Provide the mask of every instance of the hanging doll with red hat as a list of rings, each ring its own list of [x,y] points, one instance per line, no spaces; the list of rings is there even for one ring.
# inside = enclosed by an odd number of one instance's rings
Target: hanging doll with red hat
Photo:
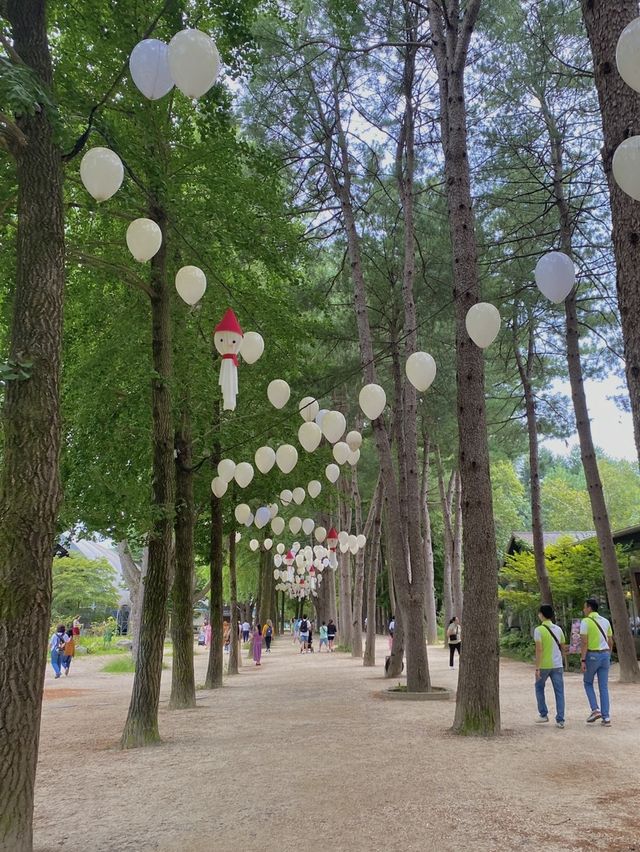
[[[238,356],[243,338],[243,333],[233,309],[228,308],[220,322],[214,329],[214,342],[216,349],[222,357],[219,381],[223,397],[223,409],[233,411],[236,407],[236,397],[238,393]]]

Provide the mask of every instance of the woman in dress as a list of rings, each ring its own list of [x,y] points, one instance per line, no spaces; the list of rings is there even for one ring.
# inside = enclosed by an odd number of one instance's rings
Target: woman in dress
[[[253,659],[257,667],[261,665],[262,641],[263,640],[261,627],[259,624],[254,626],[252,633],[252,645]]]
[[[456,650],[460,656],[461,651],[461,627],[456,615],[450,621],[447,630],[447,638],[450,655],[450,667],[454,668],[454,657]]]

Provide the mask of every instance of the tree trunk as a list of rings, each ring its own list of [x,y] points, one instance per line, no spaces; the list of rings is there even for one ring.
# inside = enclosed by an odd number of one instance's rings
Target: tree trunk
[[[229,534],[229,568],[230,590],[231,622],[231,638],[228,668],[228,675],[238,674],[240,654],[238,631],[238,619],[237,580],[236,549],[236,532],[233,528]]]
[[[426,572],[425,581],[425,614],[427,637],[427,642],[432,645],[437,644],[437,616],[435,595],[434,560],[430,514],[428,502],[428,493],[430,464],[429,459],[430,446],[429,439],[425,435],[423,449],[423,462],[421,496],[423,546]]]
[[[151,277],[152,351],[153,375],[151,383],[153,420],[153,494],[154,522],[149,538],[149,563],[144,583],[138,656],[130,705],[121,741],[122,748],[139,747],[159,741],[158,712],[168,598],[173,558],[173,520],[175,504],[174,450],[171,393],[172,366],[170,292],[167,281],[166,219],[163,211],[155,206],[150,212],[150,218],[157,222],[162,231],[163,238],[161,247],[151,261]]]
[[[436,447],[436,453],[438,469],[438,480],[443,520],[443,580],[444,638],[445,647],[447,643],[446,629],[453,615],[453,602],[452,579],[454,551],[454,530],[452,522],[452,501],[454,481],[456,477],[456,470],[452,471],[447,489],[445,492],[444,473],[439,451]]]
[[[51,568],[61,490],[59,475],[60,422],[59,405],[59,384],[65,256],[61,159],[47,111],[43,108],[16,120],[25,141],[15,152],[18,189],[17,211],[16,274],[8,360],[23,364],[28,378],[5,381],[3,417],[3,459],[0,498],[0,760],[3,775],[0,796],[0,849],[27,852],[32,849],[33,796],[39,740],[41,705],[51,603]],[[46,0],[10,0],[5,5],[5,16],[10,22],[14,46],[21,59],[49,89],[52,79],[45,15]]]
[[[128,625],[127,636],[131,639],[132,645],[131,650],[133,662],[137,662],[139,644],[140,624],[142,608],[142,601],[144,594],[144,581],[148,568],[148,547],[144,546],[141,565],[137,565],[133,558],[127,541],[123,540],[116,545],[126,585],[129,591],[131,604]]]
[[[380,557],[380,548],[382,512],[382,498],[381,494],[376,505],[376,509],[373,521],[371,538],[368,542],[369,568],[367,579],[367,624],[365,648],[363,662],[363,666],[375,666],[375,656],[376,626],[377,616],[376,599],[378,568]],[[379,487],[383,487],[381,480]]]
[[[363,607],[364,585],[365,553],[365,548],[360,548],[355,556],[355,566],[352,603],[351,633],[352,645],[352,658],[361,659],[363,652],[362,632],[363,628]],[[367,536],[367,531],[362,529],[362,501],[358,485],[357,470],[355,466],[352,470],[356,534],[363,533]],[[372,503],[376,499],[377,487],[372,499]]]
[[[188,396],[183,402],[180,427],[176,430],[175,439],[176,508],[175,523],[175,572],[172,590],[172,614],[171,629],[173,648],[171,693],[169,703],[169,709],[183,709],[196,707],[194,662],[193,605],[192,600],[194,581],[194,545],[195,511],[193,492],[192,446],[191,422]]]
[[[482,352],[469,338],[465,325],[466,312],[481,299],[467,145],[467,132],[464,75],[469,43],[480,7],[480,0],[469,0],[463,16],[443,14],[442,6],[429,3],[429,17],[438,74],[448,213],[453,253],[453,271],[456,323],[456,357],[459,451],[459,470],[462,484],[463,544],[465,570],[464,597],[474,602],[465,619],[465,651],[461,659],[456,710],[453,728],[459,734],[493,735],[500,731],[498,615],[498,567],[493,514],[484,387],[484,361]]]
[[[349,551],[342,553],[338,548],[339,608],[339,622],[338,626],[340,637],[340,645],[346,650],[351,650],[353,641],[352,632],[352,605],[351,582],[351,555]],[[346,493],[346,479],[342,473],[340,477],[339,507],[340,529],[350,533],[352,524],[352,508],[355,497],[355,480],[352,473],[351,489],[348,499]]]
[[[565,300],[566,333],[568,370],[582,461],[603,568],[605,583],[612,619],[620,668],[620,680],[624,682],[640,682],[640,674],[633,635],[631,631],[619,567],[593,442],[584,386],[579,337],[579,326],[576,303],[576,293],[575,288]],[[553,116],[543,100],[542,109],[548,131],[553,173],[553,186],[555,202],[559,212],[561,248],[569,257],[573,257],[572,242],[572,216],[564,191],[563,141]]]
[[[209,554],[211,586],[210,591],[210,610],[211,640],[207,671],[204,685],[204,689],[213,689],[222,687],[223,683],[223,563],[224,559],[223,548],[223,521],[221,499],[211,493],[210,508],[211,525],[210,532],[210,550]],[[217,465],[221,457],[219,445],[215,444],[211,460],[212,469],[217,472]],[[219,400],[215,404],[214,420],[217,428],[219,423]]]
[[[612,175],[612,158],[618,145],[628,137],[640,134],[640,95],[625,83],[617,72],[615,57],[618,38],[625,27],[638,16],[638,0],[582,0],[583,16],[593,55],[595,82],[599,100],[604,140],[602,159],[609,186],[612,220],[612,233],[617,275],[616,282],[624,346],[626,376],[628,385],[637,451],[640,459],[640,323],[640,266],[638,262],[638,247],[640,243],[640,204],[620,189]]]
[[[527,357],[525,362],[520,352],[514,328],[514,351],[524,393],[529,449],[532,529],[536,575],[540,591],[541,602],[553,605],[552,592],[545,561],[544,536],[541,502],[541,485],[540,481],[537,415],[534,395],[531,382],[531,376],[535,360],[534,331],[533,319],[529,316]]]
[[[462,581],[463,563],[462,540],[462,517],[461,494],[461,482],[460,475],[456,471],[453,498],[454,518],[451,581],[453,614],[461,621],[463,617],[463,600]]]

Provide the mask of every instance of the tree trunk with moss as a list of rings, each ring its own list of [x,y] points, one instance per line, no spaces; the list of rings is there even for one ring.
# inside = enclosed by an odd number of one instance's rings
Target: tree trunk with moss
[[[221,499],[211,493],[210,504],[210,528],[209,551],[210,575],[210,607],[211,643],[209,649],[208,665],[204,685],[204,689],[213,689],[222,687],[223,683],[223,564],[224,560],[223,539],[223,520]],[[212,471],[217,475],[217,466],[221,458],[220,446],[215,442],[211,460]],[[216,401],[214,411],[214,430],[218,428],[220,420],[220,402]]]

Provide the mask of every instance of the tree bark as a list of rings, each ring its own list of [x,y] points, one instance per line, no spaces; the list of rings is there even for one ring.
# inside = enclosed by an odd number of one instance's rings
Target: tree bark
[[[539,469],[539,458],[537,414],[531,379],[535,358],[534,324],[529,316],[527,354],[526,361],[522,356],[517,342],[516,329],[514,324],[514,349],[516,361],[524,393],[529,450],[532,529],[536,575],[540,591],[541,602],[553,605],[552,591],[545,561],[544,538],[541,497],[541,487]]]
[[[229,567],[230,589],[231,621],[231,639],[228,668],[228,675],[238,674],[240,655],[240,651],[238,633],[238,611],[239,613],[237,594],[237,575],[236,552],[236,532],[233,528],[229,534]]]
[[[617,42],[622,31],[639,13],[637,0],[582,0],[582,12],[593,56],[595,83],[599,100],[604,140],[602,159],[609,187],[612,221],[612,233],[616,267],[616,282],[624,346],[625,368],[633,419],[636,448],[640,459],[640,323],[640,266],[638,262],[638,247],[640,243],[640,204],[620,189],[612,176],[612,159],[618,145],[628,137],[640,134],[640,95],[624,82],[617,71],[615,57]]]
[[[117,548],[126,585],[129,591],[131,604],[129,617],[127,634],[132,643],[131,651],[133,661],[137,662],[139,643],[140,623],[144,590],[144,581],[148,568],[148,547],[144,546],[141,566],[137,565],[133,558],[127,540],[118,543]]]
[[[444,471],[438,447],[436,453],[438,472],[438,480],[443,520],[443,601],[445,634],[444,639],[445,647],[447,643],[446,629],[453,615],[453,599],[452,580],[454,549],[454,526],[452,522],[452,508],[453,486],[457,471],[452,471],[447,489],[445,491]]]
[[[18,186],[15,290],[9,344],[9,361],[22,363],[28,378],[6,381],[2,416],[3,460],[0,487],[0,762],[3,771],[0,798],[0,849],[15,852],[29,852],[32,848],[32,816],[51,599],[51,568],[61,490],[59,475],[60,424],[59,387],[65,255],[61,157],[47,111],[43,108],[17,118],[16,124],[26,143],[14,151]],[[7,0],[4,13],[10,24],[15,50],[46,88],[51,88],[52,72],[47,36],[45,0]]]
[[[373,521],[371,538],[368,542],[369,568],[367,579],[367,624],[365,648],[363,662],[363,666],[375,666],[376,612],[378,566],[380,559],[380,549],[383,495],[381,493],[376,504],[376,509]],[[383,487],[381,480],[379,487]]]
[[[356,568],[354,580],[352,628],[352,656],[358,659],[362,658],[363,652],[362,632],[363,626],[363,603],[364,591],[365,557],[367,550],[366,544],[365,548],[361,548],[356,555]],[[362,526],[362,514],[361,497],[358,485],[357,474],[354,467],[354,483],[356,526],[357,531],[364,534],[368,542],[381,499],[382,483],[379,478],[375,487],[364,528]],[[369,572],[377,573],[375,568],[370,567]]]
[[[171,628],[173,648],[171,693],[169,703],[169,709],[183,709],[196,707],[194,663],[193,607],[192,600],[194,581],[194,546],[195,512],[193,489],[191,419],[188,395],[183,401],[180,425],[175,434],[176,513],[175,518],[175,572],[172,590],[172,615]]]
[[[466,105],[464,75],[469,44],[480,8],[480,0],[469,0],[464,15],[460,15],[457,0],[442,0],[441,4],[429,3],[429,17],[438,75],[448,213],[453,253],[453,273],[456,321],[456,360],[459,448],[459,470],[462,484],[463,544],[465,569],[464,596],[474,604],[465,619],[465,652],[461,659],[457,701],[453,730],[460,734],[494,735],[500,731],[498,615],[498,567],[493,514],[484,387],[484,361],[482,352],[469,338],[465,325],[466,312],[481,299],[467,143]]]
[[[175,504],[174,450],[171,395],[172,364],[170,294],[167,278],[166,218],[163,210],[156,206],[150,210],[150,217],[160,226],[163,236],[162,245],[151,261],[151,281],[152,353],[153,375],[151,383],[153,420],[153,471],[152,502],[154,510],[154,520],[149,539],[149,563],[144,585],[138,654],[132,694],[127,718],[121,740],[122,748],[140,747],[159,741],[158,714],[167,607],[173,556],[173,520]]]
[[[606,589],[611,613],[622,682],[640,682],[640,670],[637,659],[634,638],[631,631],[619,567],[593,442],[584,386],[580,348],[579,329],[576,301],[576,288],[565,300],[566,333],[568,370],[582,461],[603,568]],[[545,102],[541,99],[542,109],[548,131],[553,173],[553,192],[559,215],[561,250],[573,258],[572,241],[572,215],[564,190],[563,141],[553,116]]]
[[[455,480],[453,494],[453,505],[454,513],[452,566],[451,573],[451,584],[453,613],[461,622],[463,617],[463,587],[462,583],[463,561],[462,540],[463,536],[462,525],[463,525],[461,499],[461,479],[459,473],[455,471]]]
[[[204,689],[213,689],[222,687],[223,683],[223,563],[224,559],[223,546],[223,521],[221,500],[211,493],[210,508],[211,525],[210,530],[210,544],[209,553],[211,586],[210,591],[210,608],[211,642],[209,649],[208,665],[204,685]],[[211,460],[212,468],[216,476],[218,462],[222,459],[219,445],[215,442]],[[214,424],[216,431],[220,421],[220,402],[216,401],[214,411]]]
[[[430,451],[429,438],[425,434],[423,444],[423,460],[421,493],[422,527],[425,567],[425,615],[427,638],[428,644],[437,644],[437,615],[435,594],[434,563],[431,523],[428,501],[430,463],[429,459]]]
[[[353,642],[352,629],[351,561],[351,555],[349,551],[342,553],[339,548],[337,556],[338,560],[339,596],[339,622],[338,626],[340,637],[339,644],[346,650],[351,650]],[[346,478],[341,474],[340,478],[339,505],[340,529],[350,533],[352,524],[352,508],[355,497],[354,477],[352,473],[351,489],[347,498]]]

